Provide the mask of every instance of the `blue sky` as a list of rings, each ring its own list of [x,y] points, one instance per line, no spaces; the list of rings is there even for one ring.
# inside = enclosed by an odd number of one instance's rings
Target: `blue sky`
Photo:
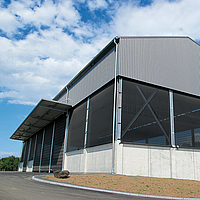
[[[189,36],[197,42],[200,42],[200,14],[199,10],[200,6],[200,1],[182,0],[94,0],[4,0],[0,0],[0,158],[11,155],[20,156],[21,142],[8,139],[40,100],[41,98],[52,99],[76,74],[112,39],[117,35],[122,36]]]

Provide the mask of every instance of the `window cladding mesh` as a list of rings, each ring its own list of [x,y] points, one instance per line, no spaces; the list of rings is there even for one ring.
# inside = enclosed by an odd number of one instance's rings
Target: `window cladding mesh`
[[[73,110],[72,109],[71,117],[69,122],[68,135],[68,145],[67,151],[70,151],[82,149],[84,148],[85,127],[86,121],[86,109],[87,103],[85,102],[81,104]]]
[[[196,135],[195,131],[200,128],[200,99],[186,95],[181,94],[174,92],[174,113],[175,119],[174,117],[175,125],[175,132],[176,144],[180,146],[181,147],[189,147],[187,146],[194,147],[199,147],[198,143],[196,145],[195,136]],[[194,137],[194,142],[193,140]]]
[[[37,142],[36,146],[35,155],[34,164],[33,171],[39,171],[40,160],[41,150],[42,144],[43,134],[43,130],[40,130],[37,134]]]
[[[113,83],[111,83],[105,87],[100,91],[90,98],[89,113],[88,129],[87,140],[87,147],[90,147],[104,144],[113,142],[112,141],[112,133],[113,109],[113,105],[114,87]]]
[[[194,131],[194,143],[195,147],[196,147],[200,148],[200,128],[196,129]]]
[[[45,127],[44,143],[43,146],[42,158],[41,167],[41,171],[48,171],[49,167],[50,156],[51,150],[52,139],[53,127],[53,123],[51,123]]]
[[[24,161],[23,166],[23,171],[26,171],[27,162],[29,150],[30,139],[28,139],[25,143],[26,146],[25,151],[25,155],[24,153],[25,157],[24,155],[24,160],[23,163]]]
[[[175,134],[176,143],[181,147],[191,147],[192,145],[192,134],[191,130],[189,130],[185,131],[179,132]]]
[[[170,130],[169,107],[169,95],[167,90],[159,89],[155,87],[149,86],[142,84],[133,82],[128,80],[123,80],[122,105],[122,142],[128,142],[157,145],[169,145],[170,141]]]
[[[34,153],[35,147],[35,143],[36,135],[34,135],[30,138],[32,138],[30,152],[29,161],[33,160]]]
[[[53,147],[52,158],[51,169],[54,171],[58,170],[62,170],[63,151],[64,147],[65,127],[66,129],[66,118],[65,114],[56,119],[55,124],[55,129],[54,138]]]
[[[26,145],[24,141],[23,145],[22,154],[21,155],[20,162],[23,162],[24,157],[25,153],[25,149]]]

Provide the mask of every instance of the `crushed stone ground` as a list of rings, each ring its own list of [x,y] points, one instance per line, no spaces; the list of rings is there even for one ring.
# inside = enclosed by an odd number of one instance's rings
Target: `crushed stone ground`
[[[60,179],[56,178],[52,175],[46,176],[45,179],[53,180],[55,181],[78,185],[91,187],[96,188],[106,189],[119,191],[126,192],[143,194],[152,195],[162,196],[179,197],[185,197],[200,198],[200,181],[187,180],[179,179],[155,178],[147,177],[141,177],[129,176],[119,175],[97,174],[91,174],[75,175],[71,174],[69,178],[65,179]]]

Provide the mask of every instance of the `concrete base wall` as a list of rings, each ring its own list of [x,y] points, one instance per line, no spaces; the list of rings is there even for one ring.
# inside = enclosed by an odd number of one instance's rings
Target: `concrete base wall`
[[[32,172],[33,170],[33,160],[27,162],[26,172]]]
[[[115,173],[118,174],[137,176],[160,177],[165,178],[189,179],[194,180],[200,180],[200,150],[180,149],[173,148],[169,147],[157,147],[137,145],[120,144],[116,142],[115,155]]]
[[[112,163],[112,144],[105,144],[107,145],[102,145],[95,147],[93,147],[76,151],[70,152],[65,153],[64,169],[66,169],[73,173],[111,173]]]
[[[170,178],[183,179],[200,180],[200,150],[188,149],[179,149],[168,147],[160,147],[140,145],[126,144],[122,144],[118,141],[116,141],[115,146],[115,159],[114,170],[115,174],[129,175],[134,176],[142,176],[151,177]],[[107,144],[71,152],[65,153],[64,158],[64,169],[66,169],[73,173],[112,173],[112,144]],[[27,164],[26,171],[30,173],[33,169],[33,161],[28,161]],[[18,171],[23,172],[23,162],[21,162]]]
[[[18,169],[19,172],[22,172],[23,170],[23,162],[20,162]]]

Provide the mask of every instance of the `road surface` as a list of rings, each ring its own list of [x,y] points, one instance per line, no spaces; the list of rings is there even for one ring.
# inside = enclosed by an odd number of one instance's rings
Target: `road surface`
[[[38,173],[31,173],[9,172],[0,172],[0,200],[80,200],[131,200],[141,200],[154,199],[158,200],[158,198],[150,198],[134,196],[130,196],[124,195],[114,194],[99,192],[71,188],[42,183],[32,180],[32,175],[38,175]]]

